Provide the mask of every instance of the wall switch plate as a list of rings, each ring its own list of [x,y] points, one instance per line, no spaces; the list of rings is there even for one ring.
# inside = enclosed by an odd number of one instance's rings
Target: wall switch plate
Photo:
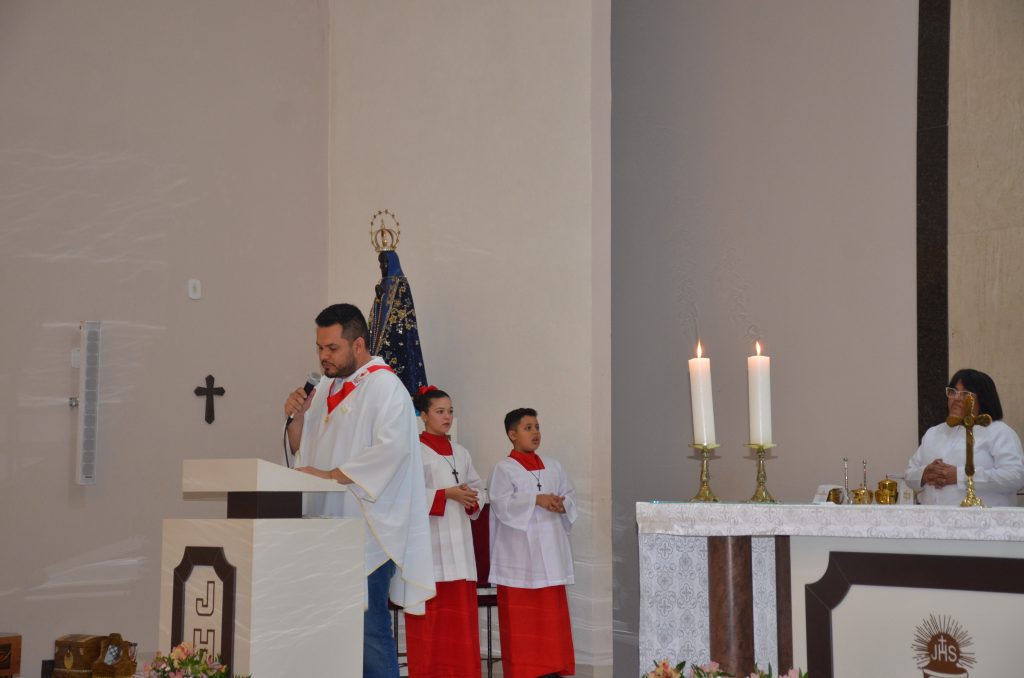
[[[201,281],[198,279],[190,279],[188,282],[188,297],[193,300],[197,300],[201,298],[202,294],[202,290]]]

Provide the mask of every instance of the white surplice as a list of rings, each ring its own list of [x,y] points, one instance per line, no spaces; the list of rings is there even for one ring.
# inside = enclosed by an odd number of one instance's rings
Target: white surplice
[[[489,580],[491,584],[531,589],[574,583],[573,560],[569,535],[577,516],[574,490],[558,460],[542,457],[545,468],[531,472],[510,456],[500,461],[493,470],[488,487],[490,502],[490,552],[491,564]],[[564,496],[565,514],[555,513],[536,505],[537,494],[553,494]]]
[[[429,515],[429,522],[434,561],[434,575],[437,582],[463,580],[476,581],[477,575],[470,520],[478,518],[484,498],[483,484],[473,465],[468,451],[456,443],[452,443],[452,457],[441,455],[425,444],[420,443],[426,489],[426,512],[430,512],[437,491],[464,483],[478,493],[478,506],[472,515],[467,514],[463,505],[452,499],[446,499],[443,516]],[[459,473],[459,480],[457,484],[452,473],[452,464]]]
[[[918,500],[922,504],[958,505],[964,498],[966,493],[966,429],[962,426],[951,427],[943,423],[926,430],[918,449],[908,463],[904,479],[915,490],[922,490]],[[1017,506],[1016,493],[1024,484],[1024,454],[1019,437],[1010,427],[1001,421],[995,421],[985,428],[977,424],[973,429],[974,435],[975,492],[987,506]],[[946,463],[957,467],[957,483],[940,488],[931,485],[921,486],[921,479],[925,467],[935,459],[941,459]]]
[[[397,566],[389,591],[390,599],[412,614],[423,614],[425,601],[435,595],[429,526],[423,507],[425,495],[416,418],[408,392],[398,377],[387,369],[369,372],[367,368],[386,365],[377,356],[343,381],[357,382],[356,388],[328,415],[326,401],[334,380],[322,377],[305,418],[296,466],[308,465],[324,470],[338,468],[355,482],[346,486],[349,491],[340,493],[307,493],[304,498],[304,515],[311,517],[329,516],[365,519],[368,527],[366,534],[366,573],[370,574],[390,558]]]

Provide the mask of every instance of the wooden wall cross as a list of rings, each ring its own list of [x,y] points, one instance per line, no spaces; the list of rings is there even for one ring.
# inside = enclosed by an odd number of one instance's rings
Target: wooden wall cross
[[[206,400],[205,407],[205,422],[211,425],[215,418],[214,405],[214,396],[223,396],[226,392],[223,387],[214,387],[215,378],[211,375],[207,375],[205,379],[206,383],[206,387],[196,387],[194,391],[196,396],[205,396]]]

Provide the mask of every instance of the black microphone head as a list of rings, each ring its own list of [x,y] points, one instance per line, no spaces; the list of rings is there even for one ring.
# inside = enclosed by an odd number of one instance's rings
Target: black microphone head
[[[318,372],[311,372],[304,386],[305,393],[308,395],[319,383],[321,376]]]

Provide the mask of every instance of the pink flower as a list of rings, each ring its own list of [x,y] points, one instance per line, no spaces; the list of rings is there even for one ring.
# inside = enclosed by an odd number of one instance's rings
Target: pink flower
[[[714,661],[711,661],[700,666],[701,670],[709,673],[712,672],[718,672],[720,667],[718,663]]]
[[[785,678],[800,678],[798,670],[795,668],[791,668],[787,674],[786,674]]]
[[[667,659],[664,659],[656,663],[656,668],[647,673],[644,678],[681,678],[680,672],[675,669]]]

